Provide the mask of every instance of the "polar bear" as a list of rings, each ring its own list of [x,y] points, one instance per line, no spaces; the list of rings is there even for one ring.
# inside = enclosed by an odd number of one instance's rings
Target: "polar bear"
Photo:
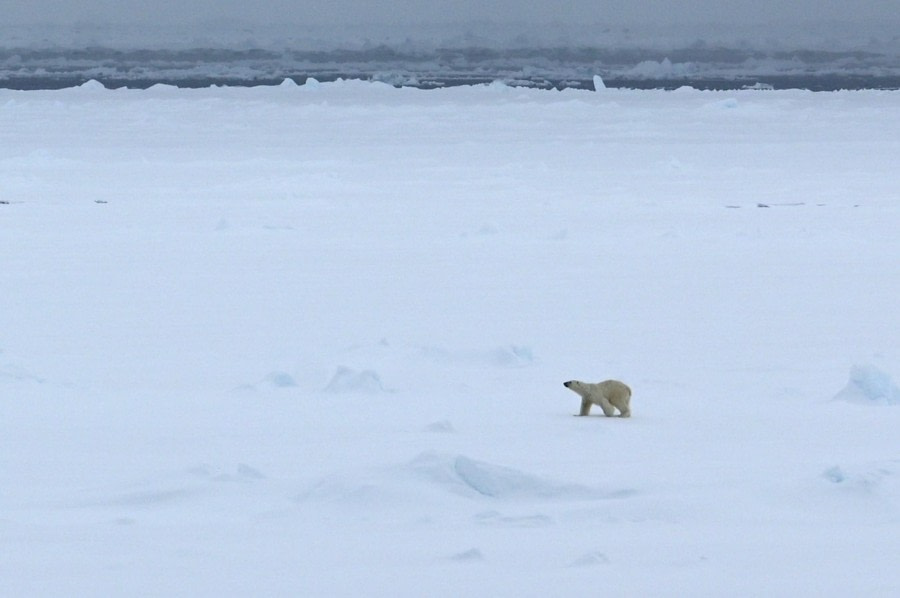
[[[587,416],[593,404],[600,405],[606,417],[614,416],[616,408],[619,412],[619,417],[630,417],[631,413],[630,408],[631,389],[625,384],[617,380],[607,380],[597,383],[588,383],[575,380],[564,382],[565,387],[577,393],[582,399],[579,416]]]

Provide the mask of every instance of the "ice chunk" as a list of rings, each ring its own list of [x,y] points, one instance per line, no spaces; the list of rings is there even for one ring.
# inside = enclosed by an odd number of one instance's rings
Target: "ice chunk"
[[[593,83],[595,91],[600,91],[606,89],[606,86],[602,79],[600,75],[593,75]]]
[[[869,365],[856,365],[851,368],[848,384],[833,398],[840,400],[866,404],[896,405],[900,403],[900,389],[893,382],[890,376],[876,367]]]
[[[668,57],[659,62],[651,60],[643,61],[629,69],[627,73],[632,76],[649,79],[656,78],[662,78],[683,77],[688,75],[695,70],[694,66],[689,63],[672,63]]]

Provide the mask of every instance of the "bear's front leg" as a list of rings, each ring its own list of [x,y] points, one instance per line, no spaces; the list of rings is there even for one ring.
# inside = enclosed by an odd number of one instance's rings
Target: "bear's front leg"
[[[588,416],[591,408],[592,402],[585,398],[582,398],[581,406],[579,416]]]

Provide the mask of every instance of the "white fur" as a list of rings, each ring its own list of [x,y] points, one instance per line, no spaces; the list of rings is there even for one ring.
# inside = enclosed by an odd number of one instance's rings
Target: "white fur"
[[[563,383],[566,387],[580,395],[582,399],[579,416],[588,416],[591,406],[595,404],[600,406],[606,416],[610,417],[615,415],[615,409],[619,410],[619,417],[630,417],[631,413],[630,408],[631,389],[625,384],[617,380],[607,380],[597,383],[588,383],[574,380]]]

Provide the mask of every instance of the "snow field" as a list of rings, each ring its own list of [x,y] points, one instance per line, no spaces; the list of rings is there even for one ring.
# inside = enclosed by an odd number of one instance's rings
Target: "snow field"
[[[9,595],[539,595],[607,592],[614,595],[891,595],[900,585],[891,556],[897,552],[900,457],[896,449],[900,255],[895,157],[900,154],[897,93],[538,91],[494,86],[426,92],[353,82],[241,89],[114,91],[91,86],[57,92],[0,92],[0,271],[0,476],[1,577]],[[579,401],[561,382],[619,377],[634,389],[632,419],[574,418]]]

